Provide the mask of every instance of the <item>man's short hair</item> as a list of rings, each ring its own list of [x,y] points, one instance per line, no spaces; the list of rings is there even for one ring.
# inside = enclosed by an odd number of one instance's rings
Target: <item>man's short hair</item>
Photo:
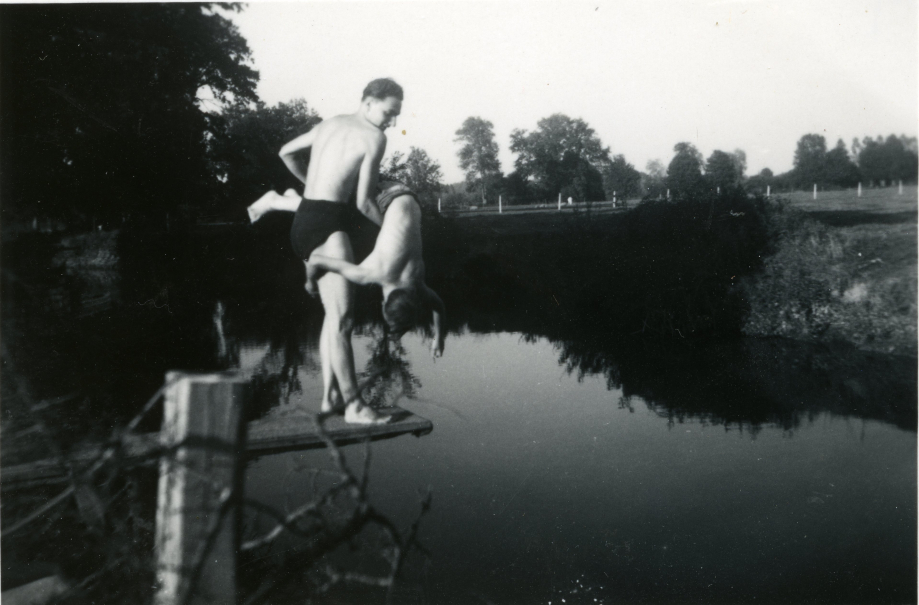
[[[372,97],[381,100],[383,100],[389,97],[394,97],[401,101],[403,100],[403,91],[402,87],[390,78],[380,78],[372,81],[366,86],[363,92],[362,101],[368,97]]]
[[[416,288],[397,288],[390,292],[383,303],[383,316],[391,333],[397,338],[416,327],[424,319],[425,311],[425,295]]]

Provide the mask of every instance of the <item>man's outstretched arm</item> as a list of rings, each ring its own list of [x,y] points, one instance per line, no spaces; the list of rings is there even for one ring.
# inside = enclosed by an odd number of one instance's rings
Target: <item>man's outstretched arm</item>
[[[430,287],[425,286],[426,292],[432,307],[432,325],[433,339],[431,348],[433,358],[441,357],[443,353],[445,341],[445,307],[443,302],[437,294]]]
[[[311,147],[315,138],[315,128],[308,132],[295,138],[284,145],[279,152],[280,157],[290,172],[300,181],[305,183],[307,173],[305,168],[305,164],[297,160],[295,155]]]
[[[356,265],[347,261],[340,259],[317,254],[312,254],[309,259],[309,264],[321,270],[337,273],[349,281],[358,285],[379,284],[380,280],[378,275],[370,269],[361,265]]]

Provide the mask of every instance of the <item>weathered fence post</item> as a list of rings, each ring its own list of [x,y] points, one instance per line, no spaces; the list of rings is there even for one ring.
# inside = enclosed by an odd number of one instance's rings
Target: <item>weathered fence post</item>
[[[499,214],[503,213],[502,198],[501,194],[500,196],[499,194]]]
[[[245,456],[245,424],[241,419],[246,393],[246,379],[230,374],[200,374],[168,372],[161,437],[165,451],[161,459],[156,524],[157,582],[156,605],[172,605],[184,603],[232,605],[236,600],[236,554],[239,536],[239,519],[237,502],[242,492],[242,473]]]
[[[857,197],[861,197],[862,195],[862,184],[860,181],[858,184],[858,190]]]
[[[898,195],[902,195],[903,193],[903,185],[902,180],[899,180],[898,193]]]
[[[766,197],[770,197],[771,191],[771,186],[767,185]]]
[[[438,198],[438,213],[441,213],[441,198]]]
[[[616,206],[616,191],[614,191],[613,194],[613,198],[612,200],[613,204],[613,208],[617,207]]]
[[[817,184],[815,183],[813,187],[813,199],[816,200],[817,198]]]
[[[558,199],[558,211],[562,210],[561,209],[562,203],[562,196],[561,192],[559,192]]]

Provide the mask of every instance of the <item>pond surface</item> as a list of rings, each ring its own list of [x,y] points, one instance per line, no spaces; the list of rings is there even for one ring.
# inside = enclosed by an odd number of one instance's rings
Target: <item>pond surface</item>
[[[421,438],[407,436],[372,444],[371,501],[406,527],[418,512],[419,491],[431,487],[435,504],[422,523],[422,542],[433,554],[423,576],[405,580],[430,602],[473,603],[754,602],[909,602],[915,598],[916,558],[916,433],[878,421],[817,411],[791,429],[773,425],[718,424],[690,417],[677,420],[617,388],[609,389],[605,376],[576,377],[559,364],[559,349],[545,339],[526,339],[515,333],[451,336],[444,359],[433,364],[419,336],[405,337],[405,357],[421,385],[414,400],[401,399],[403,406],[434,421],[434,432]],[[321,466],[326,455],[315,452],[274,455],[250,464],[246,488],[268,503],[280,506],[290,489],[289,469],[312,458]],[[302,393],[291,398],[315,407],[321,389],[316,369],[302,372]],[[361,368],[373,339],[355,338],[355,351]],[[359,460],[360,445],[344,450]]]
[[[471,255],[460,272],[445,254],[439,275],[452,275],[453,293],[445,296],[450,324],[445,356],[434,364],[420,335],[406,335],[400,347],[383,340],[373,294],[361,301],[354,347],[359,374],[387,368],[367,397],[375,403],[394,402],[434,422],[434,432],[422,437],[403,436],[371,445],[370,501],[402,528],[417,518],[421,494],[430,488],[434,505],[421,521],[420,540],[430,554],[408,561],[397,602],[467,603],[916,603],[916,359],[861,351],[842,344],[804,344],[780,340],[716,339],[706,344],[612,335],[595,323],[607,311],[597,293],[570,275],[567,289],[524,290],[512,279],[524,258],[536,268],[552,261],[531,254],[534,247],[487,257]],[[45,419],[66,446],[89,438],[103,439],[133,415],[171,369],[207,370],[237,368],[253,376],[256,397],[249,418],[284,412],[297,403],[318,410],[321,386],[317,345],[322,309],[302,293],[302,270],[271,234],[242,253],[237,249],[243,237],[197,238],[163,244],[140,242],[141,261],[122,258],[120,270],[91,250],[89,268],[58,270],[52,252],[37,261],[34,244],[5,255],[4,338],[18,363],[3,370],[31,389],[35,401],[78,392],[80,397]],[[246,494],[278,509],[308,491],[307,478],[291,469],[328,466],[328,454],[315,450],[266,456],[249,463]],[[4,380],[4,429],[29,431],[16,407],[12,381]],[[3,555],[45,557],[47,538],[38,535],[28,548],[5,540]],[[330,602],[383,602],[381,591],[354,597],[345,591],[330,595]],[[33,452],[4,438],[6,465]],[[360,465],[362,445],[343,448],[351,464]],[[42,278],[20,279],[8,266]],[[156,418],[140,428],[157,430]]]

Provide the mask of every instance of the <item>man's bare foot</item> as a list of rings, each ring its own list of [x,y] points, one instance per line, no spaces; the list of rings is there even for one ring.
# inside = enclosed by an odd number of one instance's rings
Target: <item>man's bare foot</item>
[[[322,414],[332,413],[341,414],[345,409],[344,405],[340,404],[333,404],[327,400],[323,400],[320,409]]]
[[[355,402],[348,405],[345,410],[344,417],[346,423],[366,425],[380,425],[385,424],[391,421],[392,416],[380,414],[365,404]]]
[[[273,197],[279,195],[273,190],[268,192],[247,208],[248,215],[252,223],[254,223],[260,219],[263,215],[271,209],[269,200]]]

